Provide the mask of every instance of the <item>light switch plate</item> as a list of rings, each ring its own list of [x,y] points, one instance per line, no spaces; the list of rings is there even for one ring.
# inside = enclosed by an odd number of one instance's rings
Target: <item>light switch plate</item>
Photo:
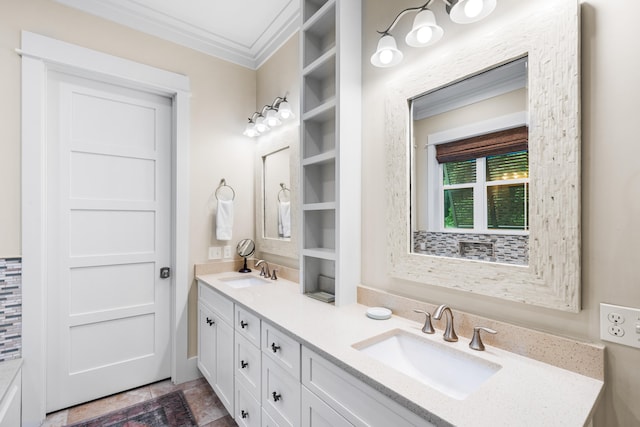
[[[229,245],[223,247],[223,257],[226,259],[231,258],[231,246],[227,246]]]
[[[640,348],[640,309],[600,303],[600,338],[603,340],[633,347]]]
[[[210,260],[221,259],[222,257],[222,248],[220,247],[209,247],[209,252],[208,257]]]

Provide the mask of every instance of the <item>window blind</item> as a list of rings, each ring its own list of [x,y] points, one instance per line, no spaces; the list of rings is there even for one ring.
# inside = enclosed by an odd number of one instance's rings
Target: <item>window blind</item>
[[[460,140],[453,142],[442,144],[436,146],[436,158],[439,163],[456,162],[520,151],[526,151],[528,148],[528,126],[521,126],[521,127],[490,133]]]

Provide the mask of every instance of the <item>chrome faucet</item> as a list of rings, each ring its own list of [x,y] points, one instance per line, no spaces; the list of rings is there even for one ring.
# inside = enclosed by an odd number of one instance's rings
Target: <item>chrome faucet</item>
[[[451,308],[444,304],[438,307],[434,313],[432,317],[436,320],[440,320],[443,314],[443,313],[447,313],[446,320],[446,327],[443,336],[444,340],[450,342],[455,342],[459,340],[455,332],[454,325],[454,317]]]
[[[255,264],[256,268],[260,266],[261,266],[261,271],[260,276],[263,277],[269,278],[270,277],[270,273],[269,268],[267,261],[263,260],[258,260]]]

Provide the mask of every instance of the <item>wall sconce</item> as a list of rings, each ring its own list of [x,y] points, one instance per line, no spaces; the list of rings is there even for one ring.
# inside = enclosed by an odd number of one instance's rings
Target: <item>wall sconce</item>
[[[429,0],[420,7],[408,8],[400,12],[386,30],[377,32],[381,35],[376,51],[371,57],[371,64],[377,67],[391,67],[400,63],[403,58],[403,54],[397,47],[395,39],[390,33],[402,16],[412,12],[417,12],[411,31],[405,37],[406,44],[412,47],[423,47],[431,45],[440,40],[444,33],[443,28],[437,25],[434,13],[427,8],[436,0]],[[483,19],[495,9],[497,0],[440,0],[445,4],[447,13],[453,22],[461,24],[473,23]]]
[[[272,128],[279,126],[283,122],[295,117],[289,104],[286,97],[276,97],[276,98],[271,105],[265,105],[261,110],[255,112],[248,118],[249,122],[244,130],[243,135],[254,138],[268,131]]]

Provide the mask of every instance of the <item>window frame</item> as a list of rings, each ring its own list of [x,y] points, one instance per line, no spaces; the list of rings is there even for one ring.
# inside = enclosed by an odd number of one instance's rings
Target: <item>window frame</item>
[[[427,151],[427,183],[425,187],[427,192],[426,202],[427,222],[427,231],[434,232],[465,234],[529,235],[529,220],[526,221],[526,230],[520,230],[488,229],[487,224],[487,186],[518,184],[524,183],[526,189],[529,185],[530,178],[508,180],[486,181],[486,157],[476,158],[476,183],[470,183],[450,185],[444,186],[443,164],[439,163],[436,157],[436,146],[480,135],[529,125],[528,115],[526,111],[514,113],[428,135],[426,147]],[[474,196],[474,228],[445,228],[444,223],[444,189],[473,188]]]

